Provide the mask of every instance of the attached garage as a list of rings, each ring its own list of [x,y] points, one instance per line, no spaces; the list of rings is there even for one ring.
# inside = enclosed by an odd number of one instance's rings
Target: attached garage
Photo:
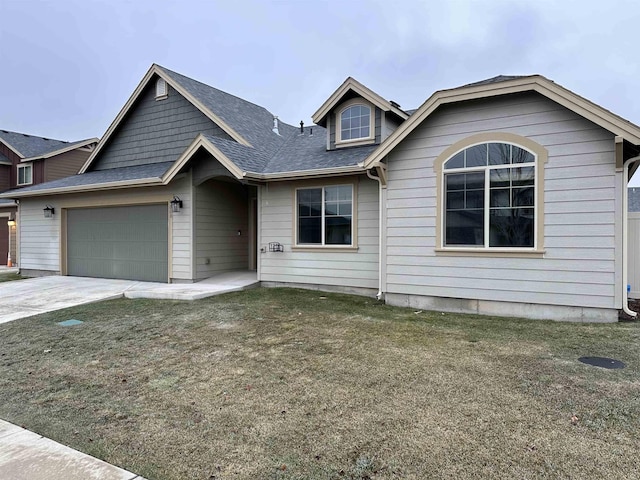
[[[162,282],[168,283],[168,208],[166,204],[70,209],[66,211],[66,243],[67,275],[80,276]]]

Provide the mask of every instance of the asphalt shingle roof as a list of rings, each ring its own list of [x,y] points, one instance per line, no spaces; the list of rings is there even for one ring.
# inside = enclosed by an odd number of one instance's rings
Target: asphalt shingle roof
[[[278,134],[273,131],[274,115],[262,107],[160,66],[160,70],[252,145],[246,146],[230,140],[203,134],[206,138],[243,171],[257,174],[281,173],[339,167],[355,166],[366,158],[378,145],[326,150],[326,129],[316,125],[304,128],[304,133],[297,127],[278,121]],[[174,162],[162,163],[94,171],[20,189],[21,193],[60,188],[95,185],[119,181],[136,180],[147,178],[160,178]],[[4,131],[4,138],[25,157],[38,156],[73,144],[52,140]]]
[[[260,160],[264,162],[274,154],[284,143],[286,138],[294,132],[297,128],[279,121],[279,135],[272,131],[274,115],[264,108],[248,101],[222,91],[160,66],[157,66],[166,74],[186,90],[203,105],[217,116],[242,137],[259,153],[253,160],[254,164],[251,171],[257,172],[261,170],[262,165],[257,164]]]
[[[27,187],[20,188],[13,191],[17,193],[34,192],[58,188],[75,187],[89,185],[97,185],[114,182],[161,178],[164,173],[173,165],[172,161],[152,164],[118,168],[105,170],[93,171],[79,175],[74,175],[60,179]],[[3,196],[11,196],[11,191],[3,192]]]
[[[465,87],[478,86],[507,81],[527,77],[523,75],[515,76],[498,75],[494,77],[476,82],[470,83],[462,86]]]
[[[287,139],[285,144],[269,161],[261,173],[279,173],[326,168],[353,166],[362,161],[378,146],[376,145],[326,150],[326,129],[317,125],[304,128],[304,133],[300,134],[299,129]]]
[[[0,140],[8,144],[20,154],[24,158],[29,158],[47,154],[77,144],[84,142],[85,140],[74,142],[69,142],[51,139],[20,133],[3,130],[0,130]]]
[[[300,129],[279,120],[278,125],[279,135],[272,131],[274,115],[264,108],[160,66],[158,67],[251,144],[251,148],[236,142],[207,135],[203,135],[241,169],[253,173],[278,173],[355,165],[366,158],[377,146],[372,146],[342,149],[330,151],[326,151],[326,129],[316,125],[304,128],[304,134],[300,135]],[[310,136],[311,128],[314,133]]]

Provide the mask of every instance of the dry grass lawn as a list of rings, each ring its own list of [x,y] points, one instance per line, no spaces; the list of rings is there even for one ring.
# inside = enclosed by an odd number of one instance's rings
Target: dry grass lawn
[[[640,324],[636,322],[603,325],[558,323],[422,312],[385,306],[367,298],[290,289],[255,289],[191,303],[124,299],[79,307],[0,325],[0,417],[151,479],[218,479],[563,478],[640,478]],[[612,356],[628,364],[625,370],[607,370],[580,364],[576,358],[585,355]],[[65,328],[55,323],[67,319],[81,319],[84,324]]]
[[[23,279],[24,277],[16,273],[10,273],[0,272],[0,283],[5,282]]]

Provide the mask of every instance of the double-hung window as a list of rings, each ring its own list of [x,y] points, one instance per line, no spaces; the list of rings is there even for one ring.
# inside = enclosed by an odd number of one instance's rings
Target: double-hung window
[[[444,204],[444,220],[443,247],[503,248],[530,249],[536,248],[536,155],[520,146],[509,143],[488,142],[471,146],[457,153],[443,163]]]
[[[296,189],[297,225],[296,245],[301,246],[353,246],[353,185],[337,185],[331,186]]]
[[[18,165],[17,170],[17,185],[21,186],[22,185],[29,185],[33,183],[33,177],[32,164],[27,164],[23,165]]]

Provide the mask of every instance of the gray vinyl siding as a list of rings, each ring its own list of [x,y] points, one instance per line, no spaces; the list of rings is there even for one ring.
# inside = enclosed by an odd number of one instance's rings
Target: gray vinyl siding
[[[199,110],[172,88],[168,86],[168,98],[161,100],[155,100],[155,82],[151,81],[135,105],[99,154],[92,167],[93,170],[99,170],[169,161],[175,161],[201,132],[227,139],[232,139]]]
[[[537,94],[523,94],[485,101],[470,102],[440,109],[413,132],[388,156],[386,286],[387,292],[429,296],[571,306],[618,308],[617,290],[620,284],[615,267],[621,263],[616,247],[616,232],[620,227],[615,215],[618,198],[615,182],[622,182],[615,170],[613,135],[574,113]],[[480,132],[511,132],[528,138],[547,148],[549,156],[545,169],[544,198],[544,258],[485,257],[436,255],[436,181],[433,163],[436,157],[453,143]]]
[[[331,150],[335,149],[336,145],[336,117],[335,112],[331,112],[329,115],[330,123],[328,132],[329,138],[329,149]]]
[[[198,185],[211,178],[218,177],[229,177],[235,179],[235,177],[231,174],[227,168],[209,154],[199,152],[191,161],[192,168],[193,184]]]
[[[90,151],[74,150],[44,160],[44,182],[46,182],[58,179],[77,174],[80,169],[84,164],[90,155]]]
[[[343,184],[355,183],[357,187],[357,201],[353,204],[357,211],[357,220],[358,250],[345,252],[327,251],[292,251],[294,231],[294,193],[296,188],[318,186],[323,185],[318,180],[312,183],[298,182],[274,183],[262,188],[260,194],[260,246],[267,251],[259,253],[259,264],[260,280],[264,281],[363,288],[378,289],[378,221],[379,215],[378,192],[378,183],[365,177],[364,176],[345,178]],[[284,253],[268,252],[269,242],[280,242],[284,247]],[[338,180],[332,178],[332,185]]]
[[[380,145],[382,137],[382,115],[383,115],[382,111],[379,107],[375,107],[375,117],[374,124],[375,143]]]
[[[61,212],[63,208],[71,208],[116,205],[126,205],[152,203],[156,203],[160,200],[168,202],[177,194],[183,202],[183,209],[178,213],[172,214],[169,219],[172,234],[170,240],[171,260],[169,272],[172,279],[181,280],[192,280],[192,239],[191,230],[192,210],[190,176],[183,176],[165,187],[149,187],[126,190],[119,190],[22,199],[20,205],[20,220],[18,224],[20,240],[20,267],[26,269],[59,273],[61,266]],[[56,212],[53,218],[45,219],[42,208],[47,204],[52,205]]]
[[[383,141],[395,131],[399,127],[402,122],[394,115],[389,112],[385,112],[384,132],[383,130],[382,135],[381,141]]]
[[[249,230],[248,225],[248,202],[246,188],[236,183],[210,180],[195,188],[196,207],[195,212],[195,242],[197,279],[203,279],[218,273],[227,271],[248,269]]]

